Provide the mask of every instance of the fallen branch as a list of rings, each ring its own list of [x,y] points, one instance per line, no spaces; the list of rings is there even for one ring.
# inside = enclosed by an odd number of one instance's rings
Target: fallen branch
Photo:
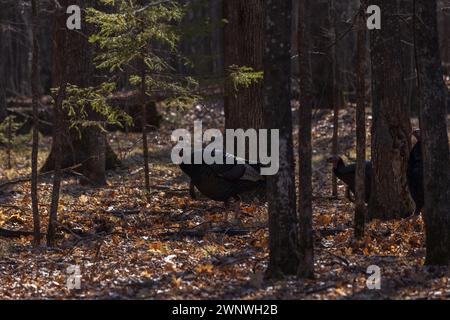
[[[122,218],[128,215],[136,215],[140,213],[141,213],[142,210],[140,208],[136,208],[137,209],[114,210],[104,210],[104,213],[111,214],[118,217]]]
[[[23,231],[17,230],[19,231],[13,230],[9,230],[1,228],[0,229],[0,237],[11,238],[19,238],[23,236],[33,236],[34,234],[34,232],[30,231]],[[40,234],[43,235],[45,234]]]
[[[83,236],[79,234],[78,234],[74,231],[68,227],[61,223],[60,222],[56,221],[57,226],[61,228],[64,231],[70,234],[76,238],[78,240],[79,240],[83,239]]]
[[[336,284],[328,284],[316,288],[312,288],[304,291],[304,294],[308,295],[310,294],[314,294],[331,289],[336,287]]]
[[[174,236],[187,237],[202,238],[209,233],[213,233],[226,235],[231,236],[239,236],[246,235],[254,231],[253,229],[247,228],[237,228],[221,227],[203,228],[199,228],[197,226],[191,229],[183,229],[176,232],[170,232],[162,234],[162,236],[166,236],[170,237]]]

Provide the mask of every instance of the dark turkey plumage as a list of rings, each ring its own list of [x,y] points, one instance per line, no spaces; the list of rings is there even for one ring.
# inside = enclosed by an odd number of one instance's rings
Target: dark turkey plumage
[[[265,177],[261,175],[261,169],[262,165],[258,164],[252,164],[246,161],[243,163],[238,163],[238,159],[232,155],[221,151],[214,151],[221,154],[223,159],[223,164],[206,164],[203,160],[201,164],[181,164],[180,167],[183,172],[189,176],[193,185],[205,196],[213,200],[220,201],[227,201],[231,198],[236,197],[247,192],[259,187],[264,186],[265,182]],[[227,159],[233,159],[233,164],[227,164]],[[194,158],[194,152],[191,157]]]
[[[328,159],[328,162],[333,163],[333,172],[337,178],[346,184],[350,191],[355,195],[355,184],[356,168],[356,164],[346,165],[342,158],[337,156],[335,156]],[[365,202],[368,203],[370,198],[371,190],[372,165],[370,161],[366,161],[365,172]]]
[[[416,208],[415,210],[415,214],[419,214],[422,210],[424,205],[424,197],[423,174],[423,169],[422,154],[420,136],[420,132],[417,130],[412,134],[416,136],[417,142],[412,149],[410,153],[408,164],[407,173],[407,179],[410,193],[415,203]]]

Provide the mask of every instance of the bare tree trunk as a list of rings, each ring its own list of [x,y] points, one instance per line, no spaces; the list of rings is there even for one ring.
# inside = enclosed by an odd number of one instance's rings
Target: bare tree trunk
[[[414,0],[414,22],[416,59],[420,99],[420,120],[424,174],[424,196],[425,202],[424,215],[426,234],[426,260],[424,264],[448,266],[450,261],[450,164],[448,138],[446,118],[447,114],[446,103],[448,91],[443,81],[443,72],[441,63],[437,25],[437,14],[436,1],[422,0]]]
[[[223,76],[224,69],[223,52],[223,29],[221,25],[221,22],[223,18],[223,0],[211,0],[210,3],[210,10],[211,22],[213,26],[215,26],[211,34],[211,38],[210,42],[211,52],[213,57],[212,66],[212,75],[215,77],[219,77]]]
[[[356,199],[355,203],[354,234],[356,239],[361,239],[364,235],[366,210],[365,197],[365,185],[366,139],[365,109],[366,93],[365,79],[366,63],[366,20],[365,15],[366,7],[365,0],[361,0],[360,8],[360,12],[358,16],[357,45],[357,67],[356,71],[357,83],[357,95],[356,118],[356,151],[357,157],[355,183],[355,195]]]
[[[6,93],[6,84],[4,80],[5,79],[0,79],[0,123],[4,121],[7,116]],[[2,33],[0,30],[0,43],[2,43],[2,36],[1,38]],[[3,62],[0,62],[0,68],[3,69]],[[0,76],[1,78],[1,73]]]
[[[88,41],[89,36],[93,31],[93,27],[84,20],[85,11],[83,11],[83,28],[79,30],[67,30],[66,23],[67,16],[64,9],[69,5],[76,4],[84,8],[95,6],[96,1],[66,0],[59,0],[62,8],[55,15],[54,40],[54,65],[66,64],[70,72],[64,80],[69,84],[84,88],[98,85],[98,72],[93,65],[94,48]],[[82,163],[81,173],[85,176],[80,182],[91,184],[95,186],[102,186],[106,184],[106,168],[115,168],[118,164],[118,159],[106,141],[106,136],[99,127],[90,126],[81,130],[81,138],[77,130],[71,130],[66,126],[62,135],[62,148],[63,152],[61,162],[62,169]],[[41,171],[46,172],[54,170],[56,156],[53,147]],[[52,76],[55,86],[61,85],[63,75],[62,69],[54,68]],[[87,105],[88,121],[100,121],[104,120]],[[66,121],[67,115],[64,115]]]
[[[12,149],[12,124],[13,120],[10,116],[8,119],[7,127],[8,125],[7,132],[7,140],[8,138],[7,147],[7,168],[10,170],[12,167],[12,153],[11,155]]]
[[[142,139],[143,147],[144,169],[145,189],[148,194],[150,191],[149,168],[149,155],[147,135],[147,121],[146,90],[146,82],[145,84],[146,79],[145,64],[142,60],[141,71],[141,96],[142,102],[141,100],[142,106]]]
[[[53,185],[48,227],[47,234],[47,245],[51,247],[55,246],[56,227],[58,218],[58,210],[60,195],[60,189],[62,173],[61,170],[62,146],[62,122],[63,118],[62,113],[62,106],[66,91],[66,87],[67,83],[64,82],[59,89],[55,100],[54,111],[54,123],[53,146],[55,153],[55,167],[53,179]]]
[[[337,33],[336,22],[337,16],[335,4],[335,0],[331,0],[329,6],[329,16],[331,28],[331,39],[333,44],[330,51],[331,55],[332,63],[332,91],[333,113],[333,124],[332,147],[332,155],[338,155],[339,149],[338,150],[339,120],[339,98],[338,77],[339,67],[338,69],[337,44]],[[332,177],[332,196],[337,198],[338,194],[337,183],[337,179],[333,172]]]
[[[272,176],[267,176],[267,194],[269,218],[269,244],[270,252],[269,263],[266,275],[270,278],[279,278],[285,275],[293,275],[297,274],[299,262],[298,249],[298,222],[296,208],[295,169],[293,150],[292,127],[292,116],[290,98],[291,86],[290,82],[291,66],[290,46],[291,38],[291,1],[266,0],[266,19],[265,23],[266,39],[264,70],[265,74],[264,93],[264,118],[267,129],[279,129],[279,170],[277,174]]]
[[[450,37],[448,36],[450,33],[450,8],[448,0],[437,0],[438,10],[437,8],[438,16],[438,28],[440,40],[441,55],[441,59],[443,63],[444,69],[444,73],[448,75],[450,72]]]
[[[401,20],[398,14],[398,6],[397,1],[387,0],[374,0],[371,4],[381,6],[382,30],[371,30],[371,37],[373,116],[372,135],[372,154],[373,172],[371,192],[371,198],[369,202],[369,214],[371,218],[378,218],[383,220],[408,217],[413,211],[413,206],[408,187],[406,174],[410,144],[410,137],[411,129],[409,111],[406,101],[405,89],[403,73],[400,37],[400,29]]]
[[[38,159],[39,137],[39,125],[38,110],[40,98],[40,92],[39,88],[40,84],[39,73],[39,58],[38,29],[39,17],[38,19],[39,0],[31,0],[32,10],[32,40],[33,44],[32,65],[32,98],[33,120],[32,158],[32,170],[31,193],[32,207],[34,226],[34,246],[39,246],[41,241],[39,205],[38,200]]]
[[[226,76],[228,74],[228,68],[233,65],[251,67],[256,71],[262,71],[263,67],[264,43],[264,0],[224,0],[223,5],[224,17],[227,21],[224,30],[224,64]],[[251,128],[258,129],[262,128],[263,116],[263,82],[253,84],[247,88],[239,88],[237,93],[231,81],[227,81],[225,87],[224,112],[225,110],[225,127],[231,129],[236,129],[241,128],[246,129]]]
[[[299,215],[299,264],[298,275],[302,278],[313,278],[314,274],[314,245],[312,221],[312,170],[311,163],[312,159],[311,128],[313,99],[310,51],[311,47],[309,18],[311,13],[310,8],[310,0],[302,0],[299,5],[299,24],[298,31],[299,35],[298,44],[300,80],[300,99],[299,122],[299,197],[298,201]]]

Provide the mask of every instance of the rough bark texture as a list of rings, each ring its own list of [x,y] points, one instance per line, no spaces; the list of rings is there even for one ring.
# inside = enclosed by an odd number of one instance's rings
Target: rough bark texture
[[[0,80],[0,122],[3,122],[7,115],[6,100],[6,93],[4,84],[2,80]],[[1,38],[0,41],[1,43]]]
[[[339,101],[339,86],[338,81],[339,73],[339,69],[337,53],[338,38],[336,25],[337,15],[335,4],[335,0],[331,0],[329,4],[330,32],[330,42],[335,44],[331,46],[330,55],[330,59],[332,62],[332,71],[331,75],[332,79],[332,86],[333,120],[332,150],[332,154],[337,156],[339,151],[338,145],[339,135],[339,108],[340,110]],[[337,180],[336,176],[332,172],[332,196],[337,197],[338,195]]]
[[[440,40],[441,55],[441,59],[443,63],[444,71],[445,75],[450,73],[450,36],[449,38],[450,30],[450,7],[448,1],[444,0],[438,0],[437,2],[438,8],[437,13],[438,11],[438,28]],[[450,93],[447,102],[447,106],[449,106],[450,102]]]
[[[98,82],[98,75],[93,64],[93,46],[87,42],[89,35],[92,31],[92,26],[88,25],[83,19],[81,30],[68,30],[66,26],[67,15],[65,13],[65,9],[69,5],[76,4],[83,8],[91,7],[94,2],[82,1],[76,1],[62,0],[60,3],[63,9],[58,12],[55,20],[54,51],[55,67],[53,71],[53,77],[54,85],[57,86],[61,83],[62,71],[58,66],[66,64],[69,71],[66,79],[69,84],[76,85],[82,87],[95,86]],[[63,133],[62,147],[64,156],[61,160],[61,165],[63,168],[78,164],[83,164],[81,171],[85,178],[81,181],[93,185],[100,186],[106,184],[106,168],[113,168],[118,163],[117,159],[107,144],[105,135],[98,127],[89,127],[82,130],[80,138],[79,133],[74,130],[68,130],[69,126],[63,125],[65,129]],[[41,171],[46,172],[54,169],[55,152],[52,147],[51,152]],[[89,120],[97,121],[102,119],[92,110],[89,114]],[[66,55],[61,54],[63,46],[65,49]]]
[[[263,67],[264,41],[264,0],[227,0],[223,2],[224,19],[228,21],[225,26],[224,31],[224,60],[225,74],[232,65],[252,67],[255,71],[262,71]],[[225,87],[224,111],[225,109],[225,124],[226,128],[234,129],[241,128],[246,129],[250,128],[261,129],[263,120],[263,85],[262,81],[247,88],[238,88],[238,93],[228,80]]]
[[[214,27],[211,34],[210,45],[210,51],[212,55],[212,76],[223,76],[224,72],[223,45],[223,30],[222,26],[223,12],[223,2],[228,0],[209,0],[209,11],[211,22]]]
[[[40,93],[39,60],[38,28],[39,20],[38,16],[39,6],[39,0],[31,0],[32,10],[32,41],[33,45],[32,56],[32,69],[31,73],[32,83],[31,81],[32,89],[33,128],[32,151],[31,159],[32,165],[31,195],[33,219],[34,225],[34,246],[39,246],[41,241],[40,224],[40,219],[38,197],[38,159],[39,137],[39,122],[38,113]]]
[[[0,72],[0,122],[3,122],[7,115],[6,94],[6,82],[3,73],[4,72]],[[5,59],[0,59],[0,70],[4,70],[5,64]],[[3,39],[3,32],[1,28],[0,29],[0,43],[2,43]],[[0,17],[0,25],[3,21],[1,20],[3,20],[1,16]],[[1,55],[1,50],[0,53]]]
[[[440,59],[436,14],[436,1],[422,0],[415,0],[415,9],[416,17],[414,22],[416,57],[420,97],[420,121],[422,145],[422,153],[424,169],[424,180],[425,202],[424,216],[426,229],[426,265],[448,265],[450,261],[450,179],[449,173],[450,169],[449,150],[446,117],[446,101],[447,89],[443,81],[443,72]]]
[[[52,193],[48,227],[47,232],[47,245],[50,247],[55,246],[56,229],[58,217],[58,210],[60,194],[60,189],[62,174],[61,169],[62,147],[62,140],[63,126],[62,105],[66,91],[66,82],[60,84],[60,87],[55,101],[54,112],[54,123],[53,146],[55,154],[55,160],[54,164],[55,166],[53,180]]]
[[[266,19],[265,23],[266,39],[264,66],[265,75],[264,94],[264,116],[265,124],[268,129],[280,129],[279,149],[280,153],[279,164],[279,171],[276,175],[267,177],[267,194],[269,217],[269,241],[270,255],[267,276],[273,278],[278,278],[288,274],[293,275],[297,273],[299,260],[298,253],[298,239],[295,186],[295,169],[293,151],[292,126],[292,117],[290,101],[290,81],[291,65],[290,61],[291,19],[291,1],[266,0]]]
[[[302,278],[312,278],[314,275],[314,244],[312,222],[312,169],[311,164],[312,159],[311,128],[313,99],[312,92],[312,83],[310,51],[311,45],[309,34],[310,0],[302,0],[299,5],[299,36],[298,43],[299,65],[300,102],[299,119],[299,197],[298,201],[299,215],[299,262],[298,275]]]
[[[360,239],[364,236],[365,216],[366,212],[365,195],[365,178],[366,144],[365,104],[366,98],[365,94],[366,90],[365,82],[366,70],[366,20],[365,16],[366,6],[365,1],[361,0],[361,6],[358,18],[357,43],[357,64],[356,68],[357,86],[356,126],[356,154],[357,156],[355,182],[355,195],[356,199],[355,204],[354,231],[355,238]]]
[[[144,169],[145,191],[150,192],[149,168],[149,154],[147,134],[147,123],[146,121],[147,117],[146,94],[146,74],[145,70],[146,66],[143,60],[141,63],[141,90],[140,95],[141,93],[142,116],[141,120],[142,128],[142,135],[143,151]]]
[[[381,7],[382,23],[381,30],[371,30],[372,81],[373,109],[372,146],[373,177],[369,207],[369,215],[374,218],[385,219],[403,218],[412,213],[412,203],[407,184],[406,172],[410,147],[410,137],[411,127],[409,117],[409,109],[406,102],[405,88],[403,76],[401,48],[399,34],[400,18],[397,14],[398,10],[397,1],[387,0],[377,0],[370,3]]]

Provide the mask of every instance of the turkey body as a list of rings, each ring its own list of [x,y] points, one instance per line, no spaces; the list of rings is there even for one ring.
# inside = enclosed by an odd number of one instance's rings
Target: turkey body
[[[262,166],[259,164],[251,164],[247,162],[242,163],[238,163],[238,159],[232,155],[221,151],[215,151],[223,156],[223,164],[216,163],[212,164],[207,164],[203,160],[201,164],[180,164],[181,170],[190,177],[192,184],[205,196],[216,201],[227,201],[231,198],[235,197],[262,186],[265,184],[265,177],[261,175],[260,171]],[[227,160],[233,159],[233,164],[227,164]]]
[[[356,168],[356,164],[346,165],[343,160],[339,157],[333,157],[335,158],[330,158],[329,162],[333,162],[333,172],[337,178],[346,184],[351,192],[355,195],[355,184]],[[366,161],[365,170],[365,202],[368,203],[370,198],[371,190],[372,165],[370,161]]]
[[[420,139],[415,145],[411,151],[408,163],[407,174],[408,188],[409,186],[410,193],[415,203],[416,208],[415,210],[415,214],[419,214],[422,210],[424,205],[424,197],[423,174],[423,167],[421,145]]]

